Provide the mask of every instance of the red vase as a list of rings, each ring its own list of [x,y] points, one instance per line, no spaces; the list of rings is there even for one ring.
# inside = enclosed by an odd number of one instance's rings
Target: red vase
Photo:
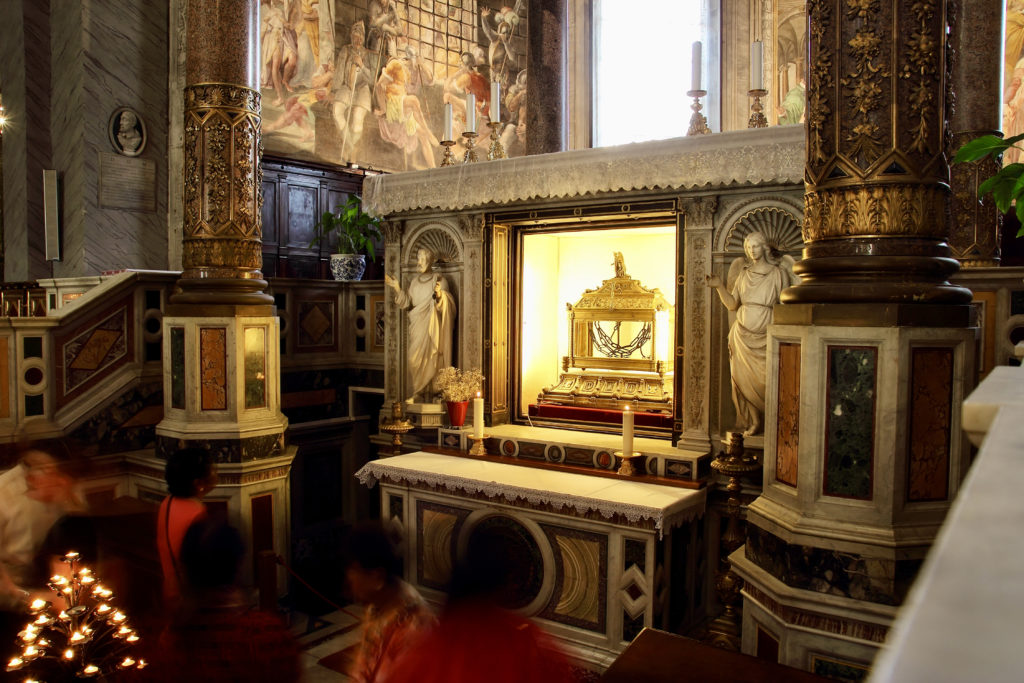
[[[466,417],[469,400],[464,401],[450,401],[446,402],[451,427],[460,427],[464,425]]]

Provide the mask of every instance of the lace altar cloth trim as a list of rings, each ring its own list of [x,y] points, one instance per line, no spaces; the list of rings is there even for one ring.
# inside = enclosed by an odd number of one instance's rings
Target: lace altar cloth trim
[[[410,485],[423,485],[443,488],[453,492],[461,490],[494,499],[503,499],[513,504],[521,500],[531,505],[549,504],[557,507],[569,507],[581,513],[594,511],[609,519],[619,514],[633,524],[646,520],[652,520],[660,538],[665,530],[689,521],[704,513],[706,494],[704,490],[679,489],[625,479],[614,480],[582,474],[525,468],[520,466],[482,461],[468,461],[450,456],[422,453],[413,453],[371,462],[362,467],[355,475],[362,484],[371,488],[380,480]],[[582,486],[594,484],[595,492],[608,493],[607,497],[577,495],[563,491],[535,488],[496,481],[496,479],[520,469],[528,477],[549,482],[560,489],[577,483]],[[435,471],[444,459],[448,459],[455,469],[461,461],[486,465],[480,475],[495,478],[490,480]],[[639,498],[654,497],[666,502],[662,507],[621,501],[624,494]],[[401,460],[399,466],[387,463]]]
[[[611,192],[665,189],[698,189],[803,183],[805,159],[805,133],[802,125],[743,130],[602,148],[535,155],[369,177],[364,181],[363,202],[367,211],[379,217],[414,210],[452,211],[488,205],[591,195]]]

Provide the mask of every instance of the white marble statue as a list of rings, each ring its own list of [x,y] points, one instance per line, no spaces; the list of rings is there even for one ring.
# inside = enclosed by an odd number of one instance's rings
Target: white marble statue
[[[404,292],[395,278],[385,275],[385,284],[395,290],[395,301],[399,307],[408,309],[409,326],[406,377],[406,391],[408,399],[418,402],[432,402],[434,393],[433,382],[437,371],[452,364],[452,336],[456,311],[456,305],[445,277],[432,271],[433,255],[429,249],[420,248],[417,253],[418,274],[412,277]]]
[[[779,302],[782,290],[800,281],[792,271],[793,258],[776,254],[760,232],[751,232],[744,240],[745,257],[735,259],[730,266],[726,286],[717,275],[707,275],[707,285],[716,289],[723,304],[737,315],[728,336],[732,385],[732,397],[746,437],[763,432],[763,415],[765,407],[767,327],[772,323],[773,305]]]

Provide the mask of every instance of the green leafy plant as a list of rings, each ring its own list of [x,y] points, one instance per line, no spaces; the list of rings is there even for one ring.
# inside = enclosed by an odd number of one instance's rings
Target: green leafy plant
[[[978,189],[979,196],[991,195],[999,212],[1006,213],[1010,211],[1011,206],[1015,206],[1015,213],[1021,225],[1016,237],[1024,236],[1024,202],[1020,201],[1024,194],[1024,163],[1012,163],[1003,167],[995,174],[981,183]],[[1016,144],[1024,141],[1024,134],[1004,139],[995,135],[985,135],[970,141],[962,146],[953,159],[953,163],[964,163],[978,161],[988,157],[996,159],[1008,149],[1012,147],[1019,148]]]
[[[338,240],[337,253],[359,254],[364,249],[371,260],[375,260],[375,241],[382,238],[380,230],[381,220],[361,211],[361,197],[352,194],[345,203],[338,206],[334,212],[324,212],[314,226],[314,238],[309,246],[314,246],[326,239],[332,234],[337,234]]]

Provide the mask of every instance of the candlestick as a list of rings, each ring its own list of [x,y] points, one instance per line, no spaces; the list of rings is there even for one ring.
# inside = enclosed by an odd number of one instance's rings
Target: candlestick
[[[439,143],[445,148],[443,158],[440,166],[442,167],[455,165],[457,161],[451,149],[455,142],[452,140],[444,140]]]
[[[690,90],[686,94],[694,99],[691,108],[694,112],[691,118],[687,135],[709,134],[711,131],[707,124],[707,118],[701,113],[702,105],[699,99],[708,93],[703,90]]]
[[[477,133],[472,131],[463,132],[464,144],[467,148],[462,162],[466,163],[477,162],[478,158],[475,146],[475,141],[477,137]]]
[[[492,121],[488,124],[491,129],[490,140],[490,147],[487,154],[487,160],[506,159],[507,155],[500,140],[499,131],[502,125],[500,121]]]
[[[622,415],[622,422],[623,452],[630,455],[633,451],[634,415],[627,404],[624,409]]]
[[[764,114],[762,113],[763,107],[761,103],[761,98],[767,94],[767,90],[761,89],[751,89],[748,93],[753,99],[751,106],[751,115],[748,121],[748,128],[764,128],[768,126],[768,122]]]
[[[466,98],[466,122],[465,133],[476,133],[476,108],[475,95],[471,93],[467,93]]]
[[[489,108],[491,122],[500,122],[500,83],[496,81],[492,81],[491,86],[491,96]]]
[[[469,451],[469,455],[475,455],[480,456],[487,455],[485,444],[486,439],[491,437],[488,435],[483,435],[479,436],[473,435],[469,435],[469,438],[473,443]]]
[[[484,419],[484,402],[480,392],[477,392],[476,398],[473,399],[473,433],[474,437],[481,438],[483,437]]]
[[[443,140],[448,141],[453,139],[453,112],[452,105],[450,102],[445,104],[444,115],[444,133]]]
[[[751,50],[751,90],[759,90],[763,89],[763,43],[760,41],[754,41]]]
[[[692,85],[691,90],[701,90],[702,66],[702,45],[700,41],[697,41],[692,44],[692,77],[691,81]]]

